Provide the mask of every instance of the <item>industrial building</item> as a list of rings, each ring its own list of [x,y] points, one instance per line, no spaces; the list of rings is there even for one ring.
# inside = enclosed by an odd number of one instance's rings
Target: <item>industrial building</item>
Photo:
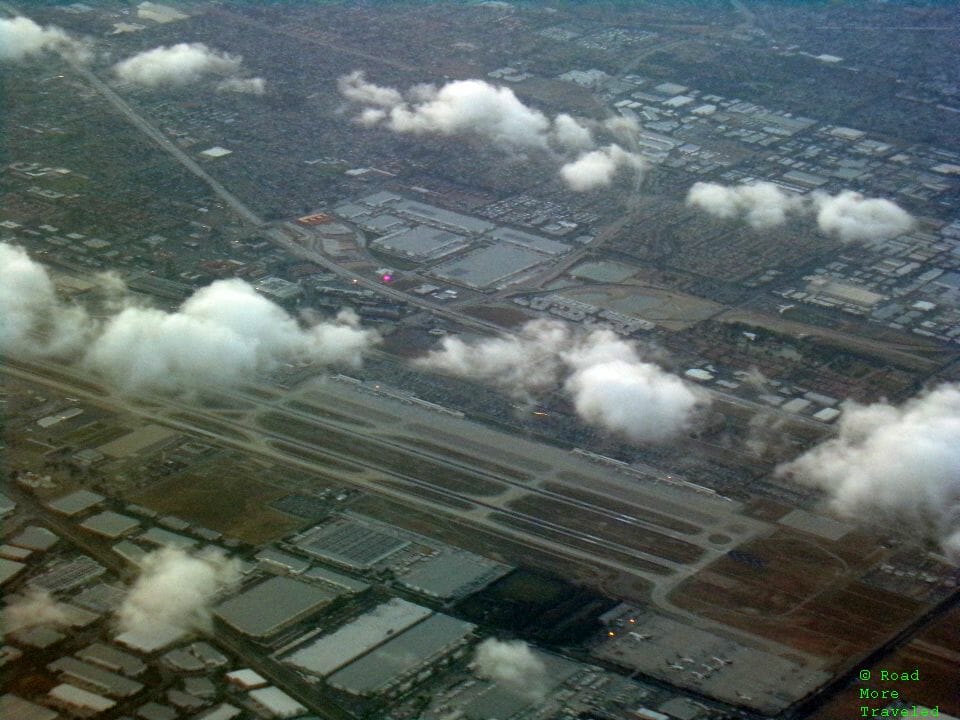
[[[249,696],[256,704],[271,716],[277,718],[290,718],[297,717],[307,712],[307,708],[275,686],[270,686],[249,691]]]
[[[385,236],[374,241],[371,245],[376,249],[419,261],[427,261],[439,259],[465,248],[470,244],[469,240],[462,235],[422,225],[417,225],[410,229],[405,229]]]
[[[75,654],[81,659],[100,666],[112,672],[118,672],[130,677],[138,676],[146,670],[146,665],[138,658],[111,646],[100,643],[93,643]]]
[[[475,626],[470,623],[437,613],[383,644],[330,676],[327,681],[333,686],[355,695],[369,695],[378,694],[397,686],[424,672],[426,668],[463,648]]]
[[[235,706],[224,702],[209,710],[197,716],[194,720],[231,720],[241,715],[243,711]]]
[[[182,629],[161,625],[155,625],[148,631],[140,630],[128,631],[117,635],[114,639],[117,643],[135,651],[148,655],[156,652],[182,639],[186,634]]]
[[[255,558],[262,567],[270,572],[276,573],[279,572],[297,575],[300,575],[310,567],[310,563],[307,561],[272,547],[268,547],[258,553]]]
[[[285,280],[281,278],[271,276],[262,279],[257,282],[255,286],[256,291],[267,298],[281,305],[288,305],[296,302],[300,297],[302,293],[300,286],[297,283]]]
[[[245,690],[250,690],[266,686],[268,683],[266,679],[252,669],[246,668],[236,670],[224,674],[227,681]]]
[[[139,539],[145,542],[162,547],[170,546],[183,549],[189,549],[199,545],[198,541],[192,538],[157,527],[152,527],[148,530],[140,535]]]
[[[559,692],[561,685],[582,671],[585,666],[562,657],[531,648],[533,654],[543,669],[536,677],[530,677],[529,683],[522,686],[512,683],[497,681],[466,683],[447,702],[466,720],[488,720],[492,718],[512,718],[554,692]]]
[[[98,505],[104,501],[105,497],[101,494],[86,490],[79,490],[68,494],[48,503],[47,507],[58,513],[69,516],[74,516],[84,512]]]
[[[138,682],[88,663],[71,657],[63,657],[47,665],[47,669],[52,672],[59,673],[68,679],[77,681],[83,685],[106,695],[116,698],[125,698],[133,696],[142,690],[144,686]]]
[[[93,714],[100,713],[115,707],[116,703],[109,699],[95,693],[87,691],[69,683],[62,683],[50,690],[48,694],[51,699],[75,712],[82,714]]]
[[[315,675],[325,677],[399,633],[432,615],[431,609],[397,598],[382,604],[332,633],[316,639],[289,655],[284,661]]]
[[[135,544],[127,540],[122,540],[112,546],[112,550],[122,558],[131,564],[139,567],[142,562],[144,557],[148,554],[146,550]]]
[[[8,540],[9,544],[37,551],[44,551],[50,549],[59,541],[59,537],[51,531],[43,527],[31,525],[24,528],[19,533]]]
[[[179,714],[176,709],[172,707],[153,702],[148,702],[137,708],[136,716],[142,720],[175,720]]]
[[[502,243],[473,250],[460,257],[431,268],[430,275],[455,283],[478,289],[503,286],[511,279],[527,270],[551,260],[551,257],[540,252],[507,243]]]
[[[68,590],[80,586],[97,578],[106,573],[106,568],[86,555],[80,555],[71,559],[58,562],[45,572],[31,579],[28,584],[52,593]]]
[[[303,573],[303,577],[318,581],[324,585],[331,587],[334,591],[350,594],[363,592],[369,588],[369,584],[346,575],[320,566],[315,566]]]
[[[0,717],[19,720],[54,720],[58,717],[58,713],[50,709],[25,700],[11,693],[0,696]]]
[[[391,203],[385,208],[391,212],[430,224],[439,225],[470,234],[481,234],[492,229],[496,226],[487,221],[464,215],[426,204],[402,198]]]
[[[405,548],[409,545],[409,541],[359,522],[343,519],[323,526],[307,534],[298,542],[298,546],[306,553],[356,570],[367,569]]]
[[[80,526],[85,529],[111,539],[115,539],[127,534],[141,525],[135,518],[111,511],[104,511],[86,519]]]
[[[26,566],[24,563],[4,558],[0,558],[0,585],[4,584],[22,571]]]
[[[510,228],[500,227],[490,232],[488,236],[503,242],[524,247],[550,255],[562,255],[572,250],[568,244],[546,238]]]
[[[447,552],[442,552],[414,564],[407,573],[397,579],[402,585],[414,591],[430,597],[441,599],[458,598],[479,590],[510,571],[511,567],[465,551],[455,550]]]
[[[338,593],[285,576],[278,576],[261,583],[226,601],[217,607],[215,614],[226,623],[246,635],[257,638],[265,638],[316,612],[334,599]]]

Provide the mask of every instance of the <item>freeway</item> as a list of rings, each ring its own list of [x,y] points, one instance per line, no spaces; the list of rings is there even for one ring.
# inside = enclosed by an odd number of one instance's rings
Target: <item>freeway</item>
[[[434,303],[390,287],[365,275],[343,267],[321,253],[289,237],[288,233],[294,233],[302,239],[312,236],[309,231],[285,222],[281,227],[275,227],[267,234],[277,244],[295,256],[315,263],[351,282],[393,300],[403,302],[471,329],[498,334],[510,334],[514,331],[491,322],[470,316],[453,308],[439,307]],[[80,63],[69,59],[72,68],[92,85],[121,115],[186,169],[204,182],[245,222],[255,227],[263,227],[266,223],[262,219],[183,151],[138,113],[97,75]],[[823,430],[823,425],[810,419],[790,414],[789,418],[780,410],[710,388],[708,392],[719,399],[758,412],[781,414],[793,421]],[[541,281],[554,277],[572,265],[582,254],[603,244],[604,239],[619,228],[634,211],[636,203],[632,201],[623,218],[604,230],[596,243],[579,251],[555,268],[546,272]],[[634,191],[638,193],[643,180],[642,175],[637,174]],[[10,7],[0,3],[0,7]]]

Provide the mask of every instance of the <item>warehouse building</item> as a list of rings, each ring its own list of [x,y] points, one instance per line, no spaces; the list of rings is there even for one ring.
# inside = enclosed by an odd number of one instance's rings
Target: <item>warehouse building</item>
[[[146,666],[139,658],[105,644],[95,642],[75,654],[81,659],[100,666],[112,672],[119,672],[131,677],[138,676],[146,670]]]
[[[51,548],[59,541],[59,537],[51,531],[43,527],[37,526],[27,526],[16,535],[8,540],[9,543],[16,546],[38,551],[45,551]]]
[[[28,549],[7,544],[2,544],[0,547],[0,557],[10,560],[19,561],[24,561],[28,559],[32,553],[32,551]]]
[[[75,516],[98,505],[104,501],[105,497],[101,494],[86,490],[79,490],[68,494],[48,503],[47,507],[58,513],[69,516]]]
[[[259,708],[261,708],[269,715],[276,718],[291,718],[300,716],[307,712],[307,708],[277,687],[271,686],[250,691],[249,696]]]
[[[117,643],[125,647],[147,655],[152,654],[182,639],[186,634],[182,629],[158,624],[147,630],[132,630],[117,635],[114,639]]]
[[[368,695],[379,694],[402,685],[427,672],[432,665],[462,649],[475,625],[446,615],[436,614],[388,641],[332,675],[327,681],[334,687],[356,695]]]
[[[419,261],[429,261],[444,257],[467,247],[471,242],[462,235],[443,230],[422,225],[417,226],[387,235],[373,242],[372,246],[379,250]]]
[[[242,689],[249,690],[264,687],[269,683],[260,674],[249,668],[238,669],[225,674],[226,680],[230,683],[236,685]]]
[[[525,271],[547,262],[551,257],[540,252],[508,243],[502,243],[473,250],[460,257],[443,263],[431,269],[429,274],[442,279],[476,289],[504,286],[510,280]]]
[[[24,563],[4,558],[0,558],[0,585],[4,584],[22,571],[26,566]]]
[[[73,558],[56,563],[46,571],[30,580],[29,584],[52,593],[65,591],[85,584],[98,578],[106,572],[106,568],[84,554]]]
[[[429,224],[439,225],[470,234],[480,234],[488,231],[496,227],[493,223],[415,201],[402,199],[389,205],[388,209],[392,212]]]
[[[141,524],[136,519],[113,511],[104,511],[86,519],[79,527],[111,539],[116,539],[130,532]]]
[[[313,674],[325,677],[399,633],[432,615],[431,609],[397,598],[382,604],[332,633],[321,637],[300,648],[285,658],[286,662]]]
[[[235,706],[224,702],[200,715],[196,716],[195,720],[231,720],[243,714],[243,711]]]
[[[268,547],[258,553],[255,557],[261,567],[267,571],[273,573],[284,573],[296,575],[300,575],[310,567],[310,563],[300,558],[272,547]]]
[[[551,255],[561,255],[570,251],[570,245],[529,233],[510,228],[500,227],[489,233],[489,236],[502,242],[520,246]]]
[[[350,520],[339,520],[322,526],[316,530],[305,535],[297,545],[307,554],[357,570],[367,569],[395,554],[409,545],[409,541],[372,527]]]
[[[0,696],[0,717],[14,720],[56,720],[58,713],[50,709],[25,700],[11,693]]]
[[[115,702],[100,695],[87,691],[68,683],[62,683],[49,691],[48,695],[58,704],[81,714],[97,714],[115,707]]]
[[[132,542],[126,540],[122,540],[112,546],[112,550],[122,558],[133,565],[140,566],[144,558],[148,553],[144,549]]]
[[[143,689],[143,685],[133,680],[80,660],[70,657],[63,657],[47,665],[47,669],[53,672],[60,673],[68,679],[77,681],[81,684],[105,695],[117,698],[125,698],[133,696]]]
[[[265,638],[313,614],[336,598],[338,593],[285,576],[277,576],[263,582],[222,603],[214,612],[219,618],[240,632],[255,638]]]
[[[152,527],[140,535],[139,539],[145,542],[162,547],[169,546],[184,549],[189,549],[199,545],[198,541],[192,538],[157,527]]]
[[[346,575],[320,566],[315,566],[304,572],[303,577],[308,578],[330,588],[338,593],[351,594],[359,593],[363,592],[369,588],[369,584]]]
[[[148,702],[137,708],[136,716],[142,720],[175,720],[179,715],[178,711],[172,707],[154,702]]]
[[[399,578],[400,583],[411,590],[433,598],[443,599],[458,598],[479,590],[509,572],[511,567],[465,551],[457,550],[438,554],[414,564],[409,572]]]

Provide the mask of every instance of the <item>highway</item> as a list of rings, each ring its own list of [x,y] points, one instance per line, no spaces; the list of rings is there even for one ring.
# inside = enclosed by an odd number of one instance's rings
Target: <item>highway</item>
[[[274,242],[296,257],[313,262],[359,286],[396,301],[417,307],[431,314],[483,333],[512,334],[511,330],[498,325],[437,304],[396,289],[364,274],[343,267],[321,253],[284,235],[291,231],[303,240],[314,237],[310,231],[290,223],[284,223],[282,227],[275,227],[267,234]],[[71,62],[71,68],[86,80],[128,121],[190,172],[207,184],[244,222],[256,227],[263,227],[266,223],[239,199],[208,173],[194,160],[139,114],[111,88],[94,73],[80,63]],[[797,416],[769,406],[710,388],[708,392],[716,398],[753,411],[781,415],[786,419],[823,430],[823,423]],[[603,239],[616,230],[632,214],[635,203],[630,203],[630,208],[623,218],[604,230],[594,244],[577,252],[558,266],[545,272],[539,281],[546,281],[569,267],[586,252],[603,243]],[[638,193],[643,177],[638,175],[633,192]],[[494,297],[506,296],[518,290],[514,289],[500,294]]]
[[[255,226],[262,226],[264,222],[234,195],[210,175],[194,160],[179,148],[162,133],[135,111],[113,90],[90,70],[82,64],[75,61],[69,61],[72,69],[85,79],[119,112],[139,130],[170,155],[185,168],[204,182],[225,202],[231,207],[243,221]]]

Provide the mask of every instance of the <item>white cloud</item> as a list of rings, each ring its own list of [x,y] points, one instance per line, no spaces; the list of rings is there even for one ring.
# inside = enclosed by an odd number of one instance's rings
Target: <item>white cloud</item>
[[[240,577],[239,562],[235,559],[228,558],[218,551],[208,551],[193,555],[179,548],[166,547],[146,555],[141,562],[141,572],[117,612],[116,620],[122,632],[132,632],[148,637],[173,631],[208,631],[211,623],[211,605],[219,593],[237,583]]]
[[[61,301],[57,296],[53,282],[42,265],[32,260],[22,248],[0,242],[0,352],[16,356],[55,356],[75,352],[82,347],[92,328],[86,313],[81,308]]]
[[[21,629],[42,625],[54,625],[63,626],[71,624],[71,615],[68,608],[54,599],[47,591],[37,588],[29,588],[24,594],[18,596],[10,602],[4,610],[2,620],[2,633],[11,633]]]
[[[18,62],[28,57],[45,51],[61,53],[78,60],[88,60],[90,55],[89,49],[85,44],[73,39],[63,30],[55,26],[42,27],[27,17],[19,16],[12,18],[0,18],[0,61]]]
[[[242,280],[222,280],[195,292],[175,313],[131,304],[118,277],[109,274],[98,278],[106,293],[107,318],[94,322],[83,308],[60,301],[45,267],[31,259],[23,249],[0,242],[0,353],[23,357],[38,356],[71,357],[124,390],[153,389],[177,391],[234,383],[274,369],[286,362],[312,362],[322,364],[359,365],[363,352],[380,340],[376,332],[360,328],[354,313],[341,313],[336,319],[303,325]]]
[[[402,94],[397,89],[381,86],[368,82],[363,71],[357,70],[338,79],[338,88],[341,94],[351,101],[366,105],[374,105],[379,107],[390,108],[400,105],[404,102]]]
[[[542,700],[545,696],[549,686],[546,666],[523,641],[505,641],[489,638],[477,646],[472,666],[479,677],[494,680],[532,700]]]
[[[869,405],[846,403],[836,437],[813,448],[795,460],[778,468],[778,474],[826,490],[831,506],[839,515],[894,531],[904,531],[938,539],[944,552],[960,564],[960,384],[945,384],[898,407],[882,402]]]
[[[583,192],[610,185],[617,172],[623,168],[631,168],[638,173],[642,173],[647,167],[646,161],[639,155],[626,151],[618,145],[613,144],[606,147],[581,154],[577,159],[562,166],[560,173],[562,178],[571,189],[578,192]]]
[[[858,193],[846,190],[834,196],[817,191],[807,196],[795,195],[770,182],[757,182],[726,186],[717,183],[697,182],[689,190],[686,200],[688,206],[697,208],[717,217],[727,219],[742,218],[755,229],[767,229],[784,224],[790,214],[801,216],[815,216],[818,227],[824,233],[834,235],[845,242],[892,238],[909,231],[913,225],[913,218],[907,212],[891,201],[883,199],[866,199]]]
[[[223,76],[228,77],[237,75],[241,71],[242,57],[213,50],[201,43],[180,43],[172,46],[161,46],[142,52],[116,64],[113,69],[117,77],[123,81],[148,87],[164,85],[180,86],[193,83],[209,75]]]
[[[697,182],[689,190],[686,203],[690,206],[698,208],[716,217],[728,219],[742,217],[753,227],[759,229],[771,228],[786,223],[788,213],[803,211],[803,201],[801,197],[790,193],[770,182],[760,182],[730,186],[725,186],[715,183]]]
[[[600,330],[592,333],[577,347],[563,354],[564,360],[573,371],[565,381],[565,388],[571,395],[578,414],[587,422],[619,433],[636,442],[661,442],[677,435],[689,427],[697,410],[707,402],[706,397],[700,390],[655,364],[641,359],[635,347],[619,338],[612,331]]]
[[[344,98],[364,106],[354,120],[365,127],[382,126],[394,132],[420,135],[433,134],[448,136],[475,135],[509,152],[520,149],[541,151],[553,161],[567,159],[561,170],[562,179],[575,191],[585,191],[609,185],[620,168],[631,168],[639,173],[647,167],[641,156],[613,144],[597,149],[594,130],[633,142],[638,128],[634,122],[614,119],[601,123],[579,119],[563,112],[551,119],[542,112],[523,103],[509,87],[495,85],[476,79],[450,81],[440,87],[428,84],[416,85],[403,92],[395,88],[377,85],[368,81],[362,71],[355,71],[338,79],[338,87]]]
[[[844,191],[835,196],[815,192],[812,199],[817,216],[818,226],[823,232],[836,235],[842,240],[848,242],[881,239],[890,239],[910,231],[913,226],[913,217],[894,203],[885,199],[866,199],[861,194],[850,191]]]
[[[523,104],[510,88],[494,86],[481,80],[461,80],[449,82],[438,89],[420,85],[416,92],[419,97],[415,102],[391,106],[385,123],[396,132],[418,134],[435,133],[446,135],[474,133],[504,147],[531,147],[546,148],[550,122],[544,114]]]
[[[594,147],[594,140],[590,129],[579,122],[567,113],[561,113],[554,118],[552,132],[554,141],[563,148],[571,150],[582,150]]]
[[[508,391],[516,397],[527,398],[532,392],[544,390],[557,383],[557,375],[560,370],[560,352],[572,341],[566,325],[551,320],[536,320],[525,324],[518,334],[484,339],[470,344],[455,336],[447,336],[441,342],[440,348],[415,361],[415,365],[444,373],[495,385]]]
[[[129,307],[109,319],[83,359],[86,366],[107,377],[126,390],[147,388],[171,390],[229,384],[274,369],[284,362],[311,361],[326,364],[359,364],[362,352],[378,340],[376,333],[343,323],[321,323],[304,329],[281,308],[258,293],[242,280],[223,280],[203,288],[187,299],[178,311],[170,313],[151,308]]]
[[[569,395],[579,416],[586,422],[619,433],[636,442],[660,442],[679,434],[691,425],[699,409],[707,403],[706,396],[697,388],[639,356],[636,346],[603,329],[588,333],[572,332],[561,322],[539,319],[526,324],[518,334],[468,343],[456,338],[444,338],[440,347],[414,362],[419,366],[505,388],[516,397],[530,399],[532,395],[560,385]]]
[[[266,91],[266,81],[262,78],[256,77],[254,78],[229,78],[222,81],[217,84],[216,89],[218,92],[257,95],[263,95]]]

